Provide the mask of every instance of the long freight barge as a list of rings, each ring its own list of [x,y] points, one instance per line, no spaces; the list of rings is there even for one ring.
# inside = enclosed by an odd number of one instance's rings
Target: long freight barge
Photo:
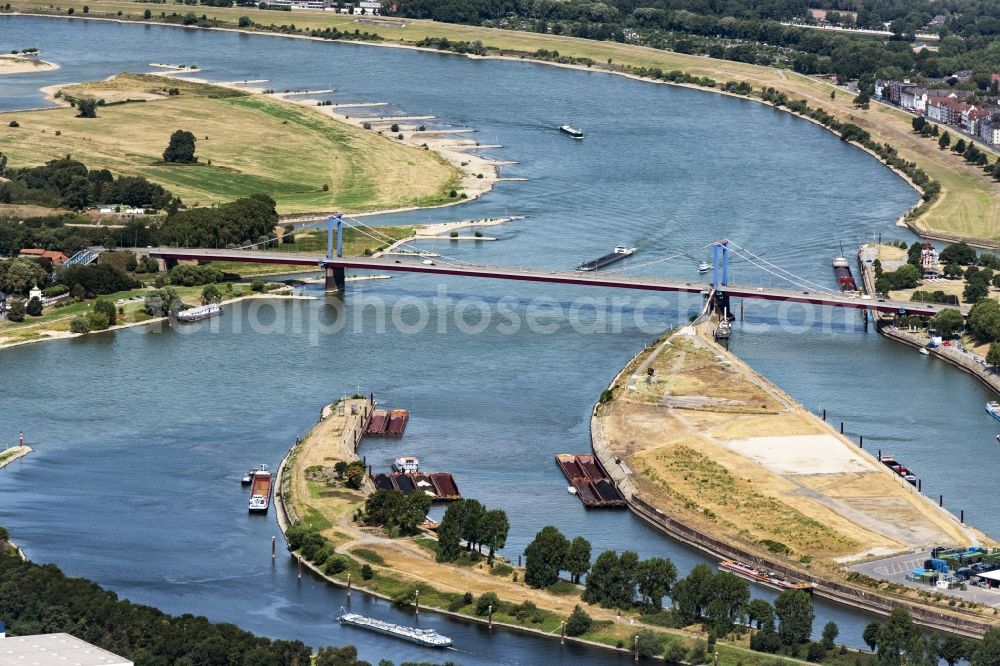
[[[586,262],[578,266],[575,270],[587,272],[594,271],[628,257],[636,252],[637,248],[630,248],[623,246],[616,246],[612,252],[596,259]]]
[[[272,483],[272,474],[266,469],[255,471],[251,480],[251,487],[248,508],[249,512],[254,512],[267,513],[269,506],[271,497]]]
[[[793,580],[779,573],[757,567],[735,560],[726,560],[719,563],[719,568],[730,572],[742,578],[779,590],[801,590],[811,593],[813,588],[809,583]]]
[[[571,484],[572,492],[578,496],[585,506],[601,508],[608,507],[626,507],[626,501],[594,456],[590,454],[556,454],[556,460],[557,464]]]
[[[345,613],[339,617],[339,622],[344,625],[352,626],[406,640],[426,647],[445,648],[452,646],[453,642],[451,638],[442,635],[431,629],[419,629],[395,624],[353,613]]]
[[[854,292],[859,290],[850,268],[848,260],[842,256],[838,256],[833,259],[832,264],[834,274],[840,287],[843,292]]]

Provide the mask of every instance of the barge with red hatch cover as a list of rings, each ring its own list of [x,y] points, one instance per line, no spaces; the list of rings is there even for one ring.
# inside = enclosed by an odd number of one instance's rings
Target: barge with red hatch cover
[[[840,287],[843,292],[854,292],[858,291],[858,287],[851,271],[849,261],[843,256],[838,256],[833,259],[832,264],[834,274]]]
[[[397,490],[407,495],[416,492],[423,492],[435,503],[456,501],[462,498],[452,474],[443,472],[425,473],[402,473],[398,472],[384,473],[371,473],[371,478],[377,490]]]
[[[400,437],[403,435],[409,418],[409,414],[408,410],[402,409],[384,410],[386,409],[374,409],[370,417],[364,433],[367,436]]]
[[[625,500],[613,482],[600,465],[599,461],[592,454],[557,454],[555,458],[558,465],[571,484],[570,491],[578,496],[585,506],[597,508],[611,507],[615,508],[627,506]]]

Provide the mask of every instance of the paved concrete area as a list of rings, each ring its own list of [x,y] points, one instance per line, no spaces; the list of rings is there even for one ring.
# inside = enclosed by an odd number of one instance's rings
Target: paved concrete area
[[[917,551],[852,566],[847,568],[868,576],[913,588],[952,597],[959,599],[988,605],[1000,609],[1000,590],[992,590],[968,584],[966,590],[956,589],[942,589],[919,583],[912,582],[905,579],[906,573],[916,568],[922,568],[925,560],[931,557],[930,551]]]

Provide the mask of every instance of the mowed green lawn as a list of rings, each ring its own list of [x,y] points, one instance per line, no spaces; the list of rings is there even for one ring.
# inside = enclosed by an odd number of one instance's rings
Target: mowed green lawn
[[[0,114],[0,151],[7,155],[11,167],[36,165],[69,154],[92,168],[107,168],[118,174],[142,175],[179,195],[188,206],[220,203],[262,191],[277,200],[279,212],[288,213],[336,210],[361,211],[445,203],[456,179],[456,171],[433,154],[336,121],[313,110],[262,96],[245,96],[222,99],[183,94],[177,97],[99,107],[97,119],[76,118],[74,108]],[[163,164],[162,157],[171,133],[180,128],[196,134],[198,165]],[[19,122],[19,128],[9,128],[11,119]]]

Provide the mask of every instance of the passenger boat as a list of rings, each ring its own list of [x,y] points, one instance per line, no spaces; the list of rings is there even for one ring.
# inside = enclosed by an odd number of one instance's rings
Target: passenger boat
[[[267,513],[269,506],[271,497],[272,483],[272,477],[270,472],[265,468],[254,473],[251,480],[251,487],[248,508],[249,512],[254,512]]]
[[[1000,404],[996,401],[991,401],[986,404],[986,411],[992,415],[995,419],[1000,420]]]
[[[698,264],[698,273],[706,273],[712,269],[712,264],[706,261],[703,261]]]
[[[612,252],[599,258],[584,263],[578,266],[575,270],[587,272],[596,270],[626,258],[637,252],[637,248],[631,248],[624,246],[616,246]]]
[[[580,130],[574,128],[567,124],[563,124],[565,125],[560,126],[559,130],[575,139],[581,139],[584,137],[584,133]]]
[[[421,629],[399,625],[352,613],[345,613],[339,617],[339,622],[344,625],[352,626],[406,640],[426,647],[445,648],[452,646],[453,642],[451,638],[442,635],[431,629]]]
[[[923,355],[929,355],[929,351],[925,347],[921,347],[919,350],[919,353]]]
[[[779,573],[760,568],[735,560],[727,560],[719,563],[719,568],[730,572],[739,577],[779,590],[802,590],[811,593],[813,587],[809,583],[791,580]]]
[[[224,314],[221,306],[217,304],[210,304],[203,306],[197,307],[177,312],[177,320],[184,322],[192,322]]]

